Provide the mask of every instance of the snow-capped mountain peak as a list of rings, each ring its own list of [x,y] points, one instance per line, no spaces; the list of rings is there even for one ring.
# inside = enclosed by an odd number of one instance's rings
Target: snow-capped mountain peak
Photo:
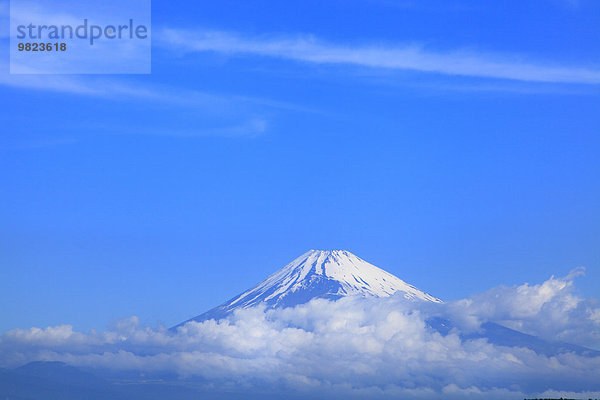
[[[407,299],[418,301],[427,301],[440,303],[440,300],[418,289],[395,276],[367,262],[348,251],[340,250],[310,250],[280,269],[252,288],[246,291],[220,306],[192,319],[198,321],[223,318],[237,309],[250,307],[260,304],[264,304],[269,308],[294,306],[305,303],[314,298],[324,298],[334,300],[347,296],[359,295],[364,296],[386,297],[399,292]]]
[[[320,250],[310,250],[267,278],[259,284],[234,300],[232,304],[249,302],[254,303],[254,298],[250,294],[256,294],[263,301],[269,302],[276,306],[291,294],[304,289],[318,281],[327,280],[337,284],[332,286],[330,291],[321,295],[341,296],[356,295],[370,295],[378,297],[387,297],[398,291],[405,291],[405,297],[439,302],[439,300],[417,289],[391,274],[367,262],[347,251],[341,250],[324,251]],[[263,298],[262,294],[267,294]]]

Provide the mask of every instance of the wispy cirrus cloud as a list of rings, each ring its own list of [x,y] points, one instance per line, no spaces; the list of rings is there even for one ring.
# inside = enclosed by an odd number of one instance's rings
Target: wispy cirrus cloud
[[[19,75],[4,73],[0,73],[0,86],[12,87],[14,88],[46,91],[102,98],[114,100],[128,100],[135,99],[141,101],[157,102],[171,104],[177,106],[186,106],[195,107],[199,106],[222,107],[229,107],[233,104],[254,104],[265,107],[301,111],[315,111],[291,103],[263,98],[228,94],[216,94],[203,91],[143,82],[135,82],[125,79],[106,77],[99,77],[92,75]]]
[[[317,64],[343,64],[363,67],[424,72],[455,76],[490,78],[534,82],[593,84],[600,83],[600,67],[569,66],[546,62],[530,61],[521,56],[486,53],[461,49],[449,51],[433,51],[419,45],[387,45],[378,44],[355,46],[328,43],[313,36],[284,37],[280,36],[261,36],[251,37],[236,33],[213,31],[189,31],[173,29],[164,29],[160,34],[155,36],[155,42],[162,46],[184,52],[215,52],[231,55],[249,55],[278,58]]]
[[[267,98],[228,93],[218,93],[157,83],[148,79],[132,79],[120,76],[31,74],[23,75],[7,73],[9,66],[0,64],[0,87],[11,88],[19,91],[46,92],[78,97],[96,99],[123,104],[128,107],[134,105],[153,107],[168,107],[176,118],[183,116],[187,119],[193,114],[194,128],[187,126],[179,126],[171,121],[167,129],[161,124],[146,125],[139,123],[134,123],[128,127],[104,125],[99,122],[86,124],[86,130],[100,124],[97,128],[106,133],[183,137],[218,136],[224,137],[259,136],[267,131],[270,118],[274,111],[288,111],[313,113],[318,111],[296,104]],[[8,147],[24,148],[45,146],[49,143],[71,143],[74,137],[69,137],[67,141],[43,138],[32,138],[32,142],[22,143],[22,137],[17,145],[11,143]]]
[[[267,132],[269,110],[312,111],[292,104],[268,99],[245,96],[218,94],[196,90],[117,78],[80,75],[22,75],[0,74],[0,85],[20,90],[50,92],[73,96],[84,97],[120,103],[126,106],[133,104],[171,109],[175,116],[188,115],[192,109],[196,129],[170,122],[167,129],[161,123],[149,125],[134,121],[126,127],[109,125],[99,122],[86,124],[85,131],[95,127],[105,133],[182,137],[217,136],[226,137],[257,136]],[[63,137],[58,141],[42,137],[24,143],[20,137],[19,143],[7,145],[11,148],[45,147],[49,143],[70,143],[74,140],[72,136],[65,142]],[[78,128],[72,124],[73,129]]]

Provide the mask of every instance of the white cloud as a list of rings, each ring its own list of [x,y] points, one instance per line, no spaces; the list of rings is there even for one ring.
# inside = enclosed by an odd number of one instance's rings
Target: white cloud
[[[311,113],[316,111],[290,103],[255,97],[225,94],[218,94],[190,89],[185,89],[164,85],[148,83],[144,78],[136,81],[114,77],[102,77],[91,75],[17,75],[0,72],[0,85],[21,90],[31,90],[102,99],[107,101],[123,103],[126,107],[130,104],[142,104],[172,107],[172,113],[189,116],[189,110],[193,110],[195,124],[178,126],[171,122],[168,129],[159,125],[132,124],[127,126],[100,126],[101,130],[106,133],[153,135],[181,137],[214,136],[224,137],[257,136],[266,132],[274,110],[305,112]],[[33,147],[43,146],[56,140],[42,139],[33,144],[20,144],[14,147]],[[0,70],[8,70],[8,66],[0,64]]]
[[[483,321],[497,321],[508,327],[550,340],[562,341],[600,348],[600,311],[597,299],[584,299],[574,294],[574,284],[573,279],[584,274],[584,268],[576,268],[568,276],[560,278],[552,277],[541,284],[533,285],[525,284],[513,287],[498,287],[476,296],[448,304],[448,311],[464,321],[468,321],[476,326]]]
[[[188,31],[173,29],[165,29],[154,37],[156,43],[170,49],[185,52],[216,52],[232,55],[253,55],[279,58],[319,64],[344,64],[364,67],[425,72],[456,76],[462,76],[505,79],[532,82],[541,82],[595,84],[600,83],[600,68],[556,65],[549,63],[528,61],[519,56],[493,54],[461,49],[450,51],[433,51],[418,45],[396,45],[378,44],[354,46],[326,43],[312,36],[296,37],[282,37],[270,36],[248,37],[233,33],[213,31]]]
[[[125,78],[89,75],[24,75],[8,74],[8,65],[0,63],[0,85],[21,90],[43,91],[67,95],[102,99],[107,101],[123,103],[125,106],[143,104],[152,106],[171,107],[170,111],[174,115],[168,129],[159,124],[145,125],[138,123],[122,126],[99,126],[101,130],[106,133],[187,137],[208,136],[231,137],[247,136],[252,137],[260,135],[267,131],[274,111],[287,111],[307,113],[314,113],[318,111],[291,103],[264,98],[231,94],[221,94],[151,83],[146,79],[141,78],[136,80]],[[23,143],[13,147],[42,147],[49,143],[71,142],[71,140],[42,138],[34,143]],[[184,115],[189,121],[189,115],[193,115],[194,124],[177,125],[177,115]],[[194,114],[188,114],[191,109]]]
[[[429,398],[434,397],[457,398],[558,397],[567,393],[573,397],[600,397],[600,357],[585,357],[572,353],[550,356],[538,355],[530,349],[496,346],[483,339],[461,340],[460,327],[444,336],[427,326],[428,316],[447,311],[455,316],[461,313],[481,323],[498,317],[520,323],[529,330],[559,338],[572,330],[584,332],[568,333],[569,338],[585,340],[589,345],[600,346],[598,309],[588,300],[573,295],[573,274],[564,278],[552,278],[542,284],[496,288],[467,300],[432,307],[395,297],[380,299],[345,298],[336,302],[317,300],[295,308],[267,311],[257,308],[238,311],[230,319],[221,321],[191,322],[173,333],[163,328],[140,327],[136,317],[121,321],[106,332],[80,333],[65,325],[43,329],[13,330],[0,335],[0,356],[3,366],[15,366],[33,360],[58,360],[77,366],[106,368],[121,371],[135,370],[150,373],[175,373],[204,383],[207,387],[243,387],[248,393],[290,391],[308,396],[372,398]],[[549,315],[567,322],[550,330],[545,321]]]
[[[100,78],[93,76],[31,75],[12,75],[0,73],[0,85],[29,90],[37,90],[102,99],[123,104],[126,108],[132,102],[146,104],[151,106],[172,107],[171,112],[174,120],[166,127],[162,124],[144,124],[141,120],[131,124],[113,126],[105,125],[96,127],[105,134],[147,135],[181,137],[215,136],[220,137],[253,137],[265,133],[269,125],[268,110],[279,109],[294,109],[300,111],[309,111],[290,104],[256,98],[237,96],[227,96],[186,89],[179,89],[162,85],[152,85],[145,83],[136,84],[118,79]],[[54,144],[71,143],[73,139],[67,138],[55,139],[41,138],[11,146],[17,148],[43,147]],[[185,121],[189,121],[189,110],[193,110],[194,124],[178,124],[176,115],[186,115]],[[94,123],[85,128],[95,128]]]

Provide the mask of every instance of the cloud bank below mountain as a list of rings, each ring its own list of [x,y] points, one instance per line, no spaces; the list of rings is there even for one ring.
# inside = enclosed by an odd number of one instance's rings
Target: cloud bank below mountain
[[[235,312],[230,318],[220,321],[190,322],[173,333],[164,328],[141,327],[136,316],[123,320],[106,332],[77,332],[69,325],[9,331],[0,336],[0,359],[3,367],[14,367],[34,360],[62,361],[74,366],[99,368],[121,373],[135,371],[153,375],[175,374],[181,378],[197,382],[207,390],[222,392],[237,388],[248,393],[294,393],[324,398],[352,397],[369,398],[405,397],[426,398],[441,396],[461,398],[552,397],[600,397],[600,357],[585,357],[573,353],[545,356],[526,348],[496,346],[483,339],[464,339],[464,334],[480,330],[483,323],[493,321],[545,339],[571,342],[596,349],[600,348],[600,310],[597,300],[580,298],[575,292],[574,278],[583,272],[577,269],[564,278],[551,278],[542,284],[495,288],[467,299],[441,304],[408,301],[400,296],[385,298],[344,298],[335,302],[319,299],[294,308],[268,310],[253,308]],[[452,320],[454,327],[445,337],[429,327],[426,320],[440,314]]]

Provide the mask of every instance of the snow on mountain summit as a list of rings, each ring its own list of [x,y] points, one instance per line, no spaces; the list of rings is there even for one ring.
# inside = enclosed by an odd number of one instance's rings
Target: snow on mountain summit
[[[440,300],[418,289],[395,276],[363,260],[350,252],[342,250],[310,250],[268,277],[257,285],[220,306],[213,309],[192,319],[198,321],[223,318],[236,309],[250,307],[263,303],[269,308],[282,307],[289,307],[305,303],[314,298],[323,298],[333,300],[352,295],[386,297],[399,292],[407,299],[440,303]]]
[[[327,285],[330,290],[321,294],[336,297],[358,294],[363,295],[372,295],[378,297],[387,297],[398,291],[405,291],[405,297],[433,301],[440,301],[417,289],[391,274],[361,259],[350,252],[341,250],[327,251],[311,250],[296,259],[269,277],[258,285],[234,300],[231,304],[244,303],[249,305],[259,298],[276,306],[285,301],[286,297],[312,286],[318,285],[322,281],[331,281],[335,285]],[[260,296],[263,292],[267,296]],[[258,295],[255,299],[252,294]]]

